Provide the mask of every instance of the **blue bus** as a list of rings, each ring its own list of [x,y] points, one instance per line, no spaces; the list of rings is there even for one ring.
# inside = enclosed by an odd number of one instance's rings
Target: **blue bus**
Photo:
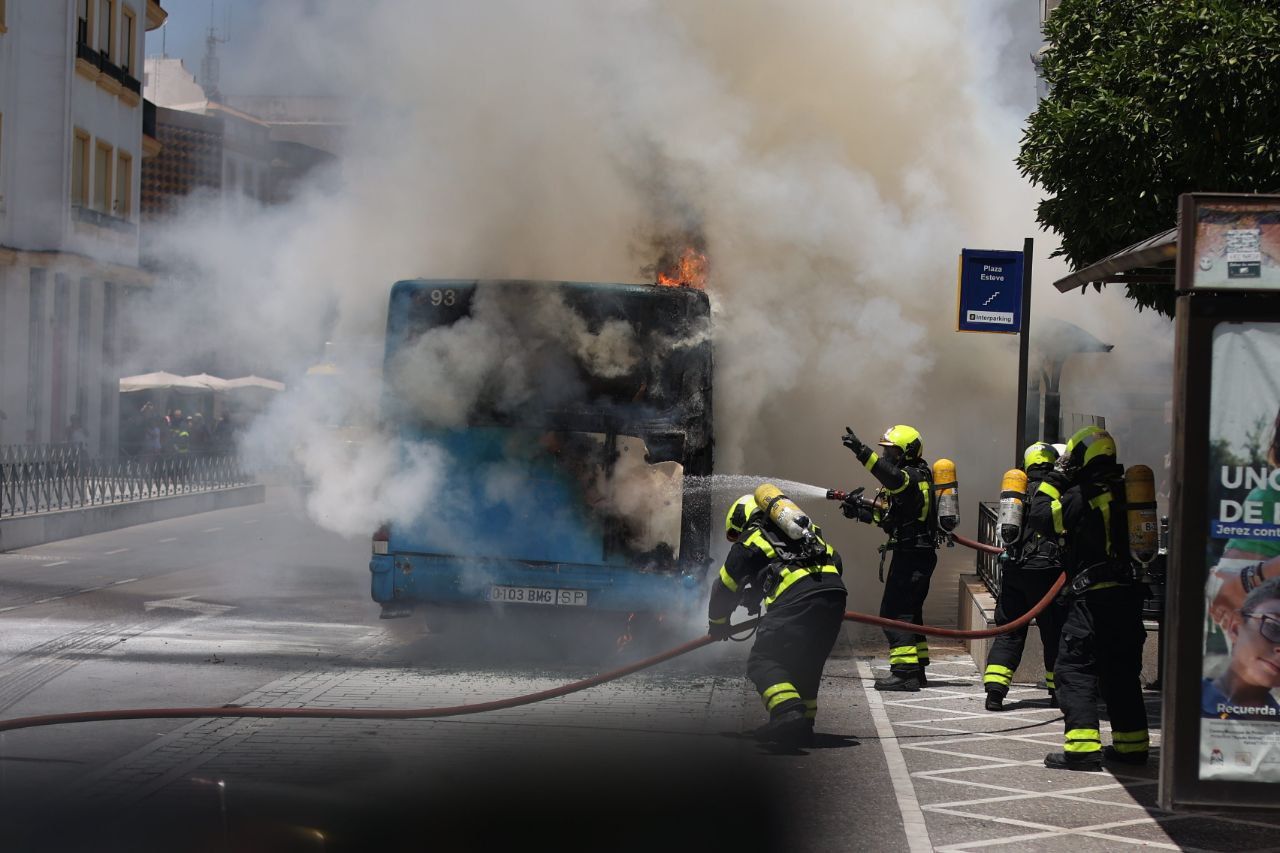
[[[677,615],[698,605],[704,590],[712,528],[708,489],[685,490],[683,479],[712,473],[710,310],[706,292],[688,287],[543,281],[400,280],[392,287],[386,331],[382,420],[405,459],[428,457],[437,470],[435,492],[414,521],[383,524],[373,537],[371,598],[382,605],[384,618],[407,615],[416,604]]]

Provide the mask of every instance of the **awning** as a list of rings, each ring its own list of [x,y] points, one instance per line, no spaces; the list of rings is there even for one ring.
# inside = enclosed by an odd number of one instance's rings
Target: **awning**
[[[175,390],[185,392],[202,392],[210,390],[208,387],[185,377],[163,371],[159,371],[150,373],[124,377],[119,380],[119,391],[124,392],[130,392],[148,390]]]
[[[229,385],[228,380],[205,373],[201,373],[185,377],[187,380],[195,382],[210,390],[217,391],[223,391],[228,389]]]
[[[226,380],[228,390],[232,390],[244,388],[260,388],[275,391],[283,391],[285,387],[284,383],[259,377],[255,375],[244,376],[236,379]]]
[[[1176,242],[1177,232],[1176,227],[1148,238],[1058,280],[1053,284],[1059,291],[1064,292],[1092,284],[1115,283],[1152,283],[1172,286],[1174,282],[1174,262],[1177,250]]]

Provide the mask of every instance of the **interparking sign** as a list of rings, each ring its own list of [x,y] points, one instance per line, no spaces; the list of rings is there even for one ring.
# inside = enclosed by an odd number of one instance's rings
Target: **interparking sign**
[[[1022,315],[1023,256],[1022,252],[962,249],[959,265],[958,331],[1010,333],[1021,332]]]

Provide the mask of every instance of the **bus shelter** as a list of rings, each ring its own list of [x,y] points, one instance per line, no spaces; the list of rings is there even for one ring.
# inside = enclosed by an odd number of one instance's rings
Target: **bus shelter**
[[[1159,792],[1159,805],[1167,809],[1280,808],[1280,195],[1191,194],[1180,197],[1178,226],[1056,282],[1061,291],[1101,282],[1160,281],[1176,287],[1173,429],[1173,486],[1168,571],[1168,601]]]

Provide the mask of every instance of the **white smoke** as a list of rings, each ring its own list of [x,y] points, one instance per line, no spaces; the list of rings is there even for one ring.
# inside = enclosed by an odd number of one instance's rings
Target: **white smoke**
[[[158,346],[216,336],[216,342],[296,374],[330,314],[342,339],[380,340],[390,283],[409,276],[631,281],[670,234],[698,233],[711,260],[716,358],[717,470],[776,472],[801,481],[847,487],[868,481],[837,440],[847,423],[868,441],[893,423],[911,423],[924,433],[926,455],[957,460],[968,529],[974,500],[996,494],[1000,473],[1015,456],[1016,338],[954,333],[956,258],[961,247],[1017,249],[1033,229],[1035,193],[1012,165],[1027,104],[1007,104],[1012,76],[1029,96],[1035,85],[1025,51],[1011,46],[1010,18],[1028,12],[1014,2],[775,0],[471,2],[283,0],[270,4],[223,89],[264,92],[285,76],[320,81],[356,105],[338,191],[305,194],[289,207],[228,217],[198,206],[156,238],[198,275],[191,331],[178,311],[156,320]],[[317,489],[310,505],[319,522],[352,534],[432,493],[441,469],[428,453],[409,468],[376,446],[350,459],[305,422],[323,422],[335,401],[292,399],[259,428],[259,435],[287,433]],[[390,379],[439,425],[460,424],[487,376],[503,375],[503,401],[516,406],[537,364],[503,344],[512,315],[482,303],[473,318],[425,335]],[[644,356],[628,329],[611,325],[589,333],[552,301],[538,302],[517,319],[564,342],[604,377]],[[815,513],[847,556],[869,552],[871,539],[819,506]],[[1066,297],[1041,298],[1054,274],[1038,272],[1036,311],[1055,313]],[[1037,255],[1047,257],[1053,243],[1039,235]],[[378,405],[355,388],[356,407]]]

